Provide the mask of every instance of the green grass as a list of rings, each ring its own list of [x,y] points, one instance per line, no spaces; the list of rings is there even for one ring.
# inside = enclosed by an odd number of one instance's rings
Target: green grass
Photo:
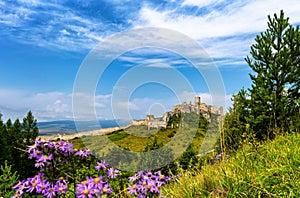
[[[174,182],[163,188],[163,194],[169,197],[300,197],[300,134],[291,134],[284,136],[278,136],[275,140],[265,142],[255,147],[251,145],[245,145],[228,159],[211,165],[207,164],[201,168],[182,172],[183,176],[178,179]],[[175,144],[174,151],[184,145],[190,143],[186,140],[187,134],[191,133],[195,129],[187,128],[182,132],[173,129],[155,130],[148,131],[144,126],[136,126],[123,131],[118,131],[107,136],[112,142],[100,148],[96,137],[85,137],[81,139],[73,140],[75,147],[81,147],[84,145],[97,151],[101,152],[110,150],[112,144],[135,151],[143,151],[148,142],[156,135],[158,142],[165,144]],[[192,139],[192,145],[196,150],[200,148],[205,134],[199,133]],[[212,133],[206,137],[206,144],[212,145],[217,134]],[[173,142],[174,138],[181,141]]]
[[[125,132],[122,130],[123,131],[119,131],[108,135],[108,137],[111,141],[115,141],[120,140],[129,136],[129,134]]]
[[[199,171],[195,172],[189,171],[184,172],[182,177],[175,182],[163,188],[164,195],[171,197],[300,197],[300,134],[291,134],[289,135],[277,137],[275,140],[266,142],[259,146],[257,150],[249,145],[245,146],[227,161],[223,161],[213,165],[208,165]]]
[[[192,141],[187,141],[188,134],[192,134],[197,129],[187,128],[183,129],[179,132],[179,128],[173,129],[154,129],[148,130],[146,126],[133,126],[126,129],[117,131],[105,136],[111,141],[104,147],[100,147],[99,141],[102,141],[103,136],[88,136],[71,140],[74,145],[74,147],[79,149],[82,148],[87,147],[94,151],[104,153],[109,150],[113,144],[126,149],[136,152],[140,152],[144,150],[148,142],[153,140],[154,137],[156,137],[159,144],[165,145],[169,143],[174,146],[174,152],[180,151],[180,149],[176,149],[177,147],[180,148],[189,144],[192,143],[196,150],[199,150],[201,146],[205,132],[199,132],[200,134],[192,139]]]

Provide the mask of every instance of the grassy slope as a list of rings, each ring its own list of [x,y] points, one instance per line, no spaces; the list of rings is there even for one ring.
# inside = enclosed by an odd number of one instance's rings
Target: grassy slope
[[[170,197],[300,197],[300,134],[292,134],[290,135],[278,137],[273,141],[266,142],[258,147],[258,151],[251,146],[246,146],[240,150],[232,157],[228,160],[212,165],[208,165],[199,172],[185,172],[180,179],[164,188],[164,194]]]
[[[112,133],[106,136],[110,141],[106,146],[106,148],[102,147],[99,143],[101,136],[88,136],[81,138],[70,140],[76,148],[80,148],[87,147],[91,149],[94,153],[99,152],[106,152],[110,149],[113,144],[118,146],[124,148],[131,150],[131,151],[140,152],[144,150],[148,142],[153,140],[154,136],[157,136],[158,143],[162,143],[164,146],[168,143],[175,146],[174,152],[176,153],[177,149],[176,148],[177,146],[181,148],[181,147],[189,145],[191,141],[188,141],[187,134],[191,133],[191,134],[195,133],[196,129],[186,128],[181,132],[178,131],[178,129],[165,129],[161,130],[153,129],[148,131],[146,126],[132,126],[130,128]],[[197,150],[199,150],[205,133],[201,132],[198,137],[194,137],[192,141],[193,147]],[[176,135],[176,142],[170,142],[174,140],[173,137],[169,136],[171,134]]]

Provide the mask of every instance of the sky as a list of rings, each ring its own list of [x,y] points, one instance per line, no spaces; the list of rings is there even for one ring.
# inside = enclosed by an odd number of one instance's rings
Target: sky
[[[79,0],[0,0],[0,112],[3,120],[21,118],[30,110],[38,121],[82,119],[142,119],[147,114],[161,115],[175,105],[184,101],[193,101],[194,95],[199,95],[203,102],[228,109],[231,103],[230,97],[242,88],[249,88],[251,84],[249,76],[251,70],[244,60],[249,53],[255,37],[267,29],[267,16],[284,10],[286,16],[290,17],[290,23],[296,25],[300,23],[300,5],[298,0],[260,0],[256,1],[234,0],[145,0],[93,0],[89,1]]]

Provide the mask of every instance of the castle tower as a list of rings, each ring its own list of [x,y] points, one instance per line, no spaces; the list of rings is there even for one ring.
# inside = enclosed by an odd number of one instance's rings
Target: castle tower
[[[154,120],[154,115],[146,115],[146,119],[147,121],[151,121]]]
[[[195,110],[198,115],[200,113],[200,109],[201,99],[199,96],[196,96],[194,99],[195,106]]]
[[[201,104],[201,98],[198,96],[197,95],[194,99],[195,105],[197,105],[197,106]]]
[[[219,110],[219,114],[222,115],[223,115],[223,107],[220,107]]]

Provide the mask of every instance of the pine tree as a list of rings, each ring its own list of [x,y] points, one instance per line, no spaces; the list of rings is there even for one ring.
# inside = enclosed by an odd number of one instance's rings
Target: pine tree
[[[18,173],[20,174],[20,177],[25,177],[23,176],[29,177],[34,175],[37,171],[37,169],[28,169],[28,167],[34,167],[34,160],[32,159],[28,159],[28,154],[21,150],[26,150],[27,146],[33,145],[38,135],[39,130],[37,126],[37,121],[33,116],[31,111],[29,111],[26,116],[23,120],[22,126],[18,120],[14,123],[14,128],[15,132],[14,132],[17,136],[21,135],[21,137],[17,139],[22,141],[23,142],[18,142],[19,149],[16,146],[15,148],[19,150],[19,156],[18,154],[19,160],[19,162],[17,162]],[[21,133],[19,133],[19,130],[21,130]]]
[[[7,164],[11,166],[12,171],[16,171],[20,175],[20,179],[33,176],[36,172],[36,169],[33,169],[34,165],[34,160],[28,159],[28,155],[26,151],[27,146],[29,146],[33,144],[38,134],[38,129],[36,121],[33,116],[30,111],[24,119],[23,118],[23,123],[20,123],[19,119],[16,119],[13,125],[11,119],[8,119],[6,123],[4,124],[1,118],[2,115],[0,114],[0,164],[4,166],[4,161],[7,161]]]
[[[229,109],[228,113],[226,113],[224,121],[223,130],[222,136],[220,141],[222,141],[222,147],[225,147],[226,149],[233,150],[237,150],[241,144],[242,142],[242,137],[246,130],[246,125],[247,125],[249,121],[248,120],[250,116],[249,113],[249,105],[248,94],[247,92],[244,88],[237,93],[239,94],[234,95],[232,99],[233,101],[233,106]]]
[[[8,145],[7,142],[7,135],[6,128],[2,120],[2,115],[0,112],[0,166],[5,164],[4,163],[4,162],[6,158]]]
[[[30,110],[27,114],[27,115],[23,120],[22,126],[23,128],[23,133],[26,143],[26,145],[32,145],[37,137],[38,136],[38,132],[37,121],[32,114],[32,113]]]
[[[275,137],[276,132],[281,131],[281,132],[290,130],[290,125],[295,123],[295,119],[299,117],[299,90],[299,74],[300,37],[299,26],[295,27],[289,24],[288,19],[284,17],[284,12],[281,10],[279,18],[275,13],[274,18],[268,17],[268,26],[267,30],[256,37],[254,46],[252,44],[250,53],[252,57],[247,57],[245,60],[254,72],[256,74],[249,74],[252,81],[252,86],[249,90],[250,98],[250,114],[251,126],[256,133],[257,137],[261,139],[266,139]]]

